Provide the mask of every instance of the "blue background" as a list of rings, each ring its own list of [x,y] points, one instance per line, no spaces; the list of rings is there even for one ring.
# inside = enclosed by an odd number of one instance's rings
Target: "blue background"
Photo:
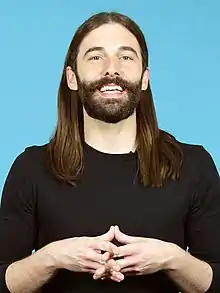
[[[202,144],[211,153],[219,170],[220,167],[220,137],[219,130],[220,120],[219,116],[220,104],[219,90],[220,80],[220,19],[219,15],[220,7],[220,0],[189,0],[179,1],[175,0],[133,1],[98,1],[42,0],[34,1],[0,0],[0,115],[0,191],[1,191],[7,174],[11,165],[15,158],[26,146],[45,143],[51,135],[55,126],[56,116],[57,93],[65,56],[70,42],[75,31],[80,24],[94,13],[107,10],[115,10],[128,15],[138,23],[144,32],[147,40],[150,54],[151,81],[158,118],[160,127],[173,133],[178,139],[190,143]]]

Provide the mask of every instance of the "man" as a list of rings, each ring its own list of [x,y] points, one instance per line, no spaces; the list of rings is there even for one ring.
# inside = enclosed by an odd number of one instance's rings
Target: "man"
[[[56,130],[49,143],[43,146],[33,146],[26,149],[14,162],[9,173],[3,190],[0,223],[0,236],[1,292],[23,293],[27,292],[60,293],[143,292],[154,293],[163,292],[176,293],[180,291],[193,293],[208,292],[220,292],[220,237],[216,230],[220,222],[220,191],[219,176],[212,159],[206,150],[201,146],[188,145],[177,141],[174,137],[158,128],[149,81],[148,54],[144,37],[138,26],[129,18],[117,13],[101,13],[93,16],[80,26],[72,40],[67,55],[58,95],[58,120]]]

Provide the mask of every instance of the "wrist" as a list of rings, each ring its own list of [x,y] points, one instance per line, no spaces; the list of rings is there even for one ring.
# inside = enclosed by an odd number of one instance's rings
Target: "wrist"
[[[55,242],[52,242],[41,249],[35,253],[35,254],[38,259],[44,266],[47,270],[52,272],[59,268],[58,263],[58,254],[56,251],[55,246]]]
[[[175,244],[171,243],[169,243],[169,248],[168,250],[169,252],[167,257],[163,264],[162,270],[168,271],[171,270],[175,270],[177,269],[185,263],[185,259],[187,259],[190,255],[190,254]]]

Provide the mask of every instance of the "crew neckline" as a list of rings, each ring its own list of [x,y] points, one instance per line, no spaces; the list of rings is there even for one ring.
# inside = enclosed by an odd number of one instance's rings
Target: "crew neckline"
[[[136,156],[137,151],[133,152],[131,151],[127,153],[118,153],[112,154],[114,153],[106,153],[96,149],[90,145],[86,142],[84,142],[84,145],[85,151],[95,154],[100,156],[114,158],[112,157],[116,158],[120,157],[124,158],[128,157],[132,157]]]

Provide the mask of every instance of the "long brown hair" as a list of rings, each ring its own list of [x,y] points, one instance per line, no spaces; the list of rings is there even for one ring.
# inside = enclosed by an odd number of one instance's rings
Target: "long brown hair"
[[[73,71],[77,71],[76,59],[77,57],[79,46],[86,35],[103,24],[114,23],[120,24],[130,31],[136,38],[141,48],[144,71],[148,66],[148,50],[144,36],[138,25],[127,16],[114,12],[103,12],[94,15],[84,22],[77,30],[70,44],[66,57],[58,94],[58,119],[56,128],[53,136],[47,146],[48,156],[50,169],[57,178],[74,185],[82,173],[84,168],[83,159],[83,144],[84,140],[83,123],[83,107],[76,91],[71,91],[67,85],[66,72],[67,66],[71,66]],[[137,140],[138,146],[137,151],[138,157],[139,175],[140,179],[144,186],[161,187],[164,181],[168,179],[178,179],[183,159],[183,154],[179,145],[175,138],[167,133],[159,129],[156,116],[151,89],[149,84],[148,89],[141,92],[141,98],[137,109]]]

